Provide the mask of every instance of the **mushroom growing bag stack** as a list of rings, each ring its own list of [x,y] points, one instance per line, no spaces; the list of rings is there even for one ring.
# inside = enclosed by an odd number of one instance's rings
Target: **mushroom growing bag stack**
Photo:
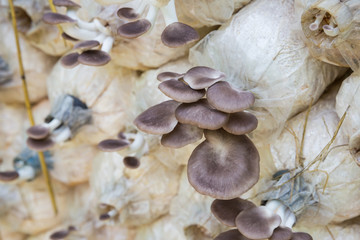
[[[290,117],[305,108],[312,100],[316,100],[321,94],[327,85],[344,72],[343,69],[326,64],[312,58],[301,37],[301,28],[299,20],[295,17],[293,1],[288,0],[284,1],[278,0],[271,1],[259,0],[246,6],[229,21],[218,30],[210,33],[190,50],[190,62],[195,65],[205,65],[223,71],[228,76],[227,80],[232,83],[235,87],[251,91],[255,95],[256,99],[253,109],[255,114],[259,121],[259,126],[253,134],[259,144],[267,139]]]

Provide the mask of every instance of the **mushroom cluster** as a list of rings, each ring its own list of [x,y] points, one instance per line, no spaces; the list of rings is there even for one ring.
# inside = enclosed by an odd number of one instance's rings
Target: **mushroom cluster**
[[[167,147],[178,148],[199,141],[204,134],[206,140],[197,146],[192,153],[188,162],[188,175],[189,181],[194,188],[202,194],[221,199],[230,199],[239,196],[248,190],[259,180],[259,155],[255,146],[249,138],[244,135],[256,129],[257,121],[255,116],[245,110],[253,105],[255,98],[252,93],[245,91],[240,91],[231,87],[229,83],[225,81],[225,73],[201,65],[190,69],[184,75],[172,72],[165,72],[158,74],[159,88],[164,94],[173,99],[163,102],[148,109],[142,113],[135,119],[134,124],[143,132],[162,135],[161,144]]]
[[[83,102],[77,98],[71,95],[66,94],[58,98],[53,106],[50,114],[45,119],[44,123],[30,127],[27,131],[28,136],[27,142],[26,142],[29,148],[38,151],[42,151],[50,149],[55,143],[65,142],[70,139],[81,126],[88,124],[91,120],[91,112]]]
[[[292,232],[292,227],[295,222],[295,217],[289,209],[281,202],[277,200],[272,200],[268,202],[263,206],[257,206],[251,202],[240,198],[234,198],[236,199],[224,200],[215,199],[211,207],[211,211],[218,220],[229,227],[237,227],[237,229],[229,230],[218,235],[214,240],[235,240],[233,239],[246,240],[267,239],[274,240],[312,240],[312,238],[309,234],[302,232]]]

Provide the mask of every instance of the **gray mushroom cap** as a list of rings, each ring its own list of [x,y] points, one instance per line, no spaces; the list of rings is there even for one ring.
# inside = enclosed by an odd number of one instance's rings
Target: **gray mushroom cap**
[[[118,151],[125,148],[129,145],[129,142],[119,139],[107,139],[102,141],[98,144],[98,148],[102,151],[109,152]]]
[[[142,35],[147,32],[150,28],[151,27],[151,23],[147,20],[145,19],[141,19],[136,21],[127,23],[120,26],[117,30],[117,34],[125,38],[136,38]]]
[[[139,18],[139,14],[137,13],[136,12],[133,8],[125,7],[124,8],[120,8],[117,12],[117,16],[124,19],[131,20],[135,20]]]
[[[291,240],[313,240],[312,236],[310,234],[303,232],[296,232],[294,233],[293,234]]]
[[[38,140],[30,138],[28,138],[26,142],[27,146],[31,149],[37,151],[45,151],[51,148],[55,143],[54,141],[53,141],[49,138]]]
[[[27,134],[30,138],[37,139],[41,139],[46,138],[49,134],[50,133],[48,128],[45,127],[40,125],[36,125],[27,129]]]
[[[266,239],[271,237],[273,233],[275,228],[276,228],[281,224],[281,220],[280,216],[274,213],[270,210],[264,206],[258,206],[260,207],[250,208],[243,211],[236,217],[236,225],[239,231],[245,236],[251,239]]]
[[[70,0],[53,0],[53,4],[56,6],[63,7],[74,7],[78,8],[82,7],[78,4]]]
[[[235,221],[236,218],[239,213],[244,210],[250,208],[255,207],[257,206],[253,203],[249,201],[239,198],[233,198],[235,199],[226,200],[222,200],[218,199],[214,200],[211,206],[211,211],[216,218],[222,223],[226,225],[231,227],[235,227],[236,226]]]
[[[181,81],[176,80],[174,79],[170,79],[172,80],[167,80],[160,83],[158,87],[165,95],[179,102],[186,103],[196,102],[197,101],[202,98],[205,94],[205,90],[195,90],[191,88],[187,85]]]
[[[184,124],[178,123],[174,129],[173,131],[162,136],[161,140],[161,144],[164,146],[172,148],[180,148],[192,143],[193,143],[201,139],[203,135],[203,130],[195,126]]]
[[[66,238],[69,234],[69,230],[61,230],[56,232],[55,232],[51,234],[49,238],[53,240],[63,239]]]
[[[272,236],[271,236],[269,240],[291,240],[293,234],[291,229],[287,227],[277,227],[274,231]]]
[[[171,100],[161,103],[149,108],[138,116],[134,121],[134,123],[141,131],[152,134],[165,134],[170,132],[174,129],[178,122],[175,116],[175,111],[179,104],[178,102]]]
[[[212,108],[208,103],[206,99],[202,99],[198,101],[193,103],[183,103],[176,109],[175,114],[176,118],[180,123],[193,125],[204,129],[215,130],[221,128],[228,120],[229,115]]]
[[[78,58],[79,63],[81,63],[85,65],[94,66],[101,66],[107,64],[111,59],[110,55],[107,53],[103,51],[99,50],[89,50],[82,52]]]
[[[214,240],[251,240],[242,235],[237,229],[233,229],[219,234]]]
[[[60,63],[61,61],[62,66],[66,67],[67,68],[72,68],[78,65],[79,63],[78,59],[80,55],[79,53],[76,52],[68,54],[61,58]]]
[[[139,167],[140,165],[140,160],[136,157],[131,156],[127,156],[123,158],[123,162],[125,166],[131,169],[135,169]]]
[[[14,171],[4,171],[0,172],[0,181],[11,181],[17,179],[19,176],[18,172]]]
[[[203,89],[207,88],[219,81],[223,80],[225,78],[225,74],[224,73],[208,67],[202,66],[192,67],[187,73],[186,72],[183,78],[184,80],[191,88],[196,90]]]
[[[240,91],[233,89],[229,83],[225,81],[221,81],[214,84],[208,89],[206,94],[209,104],[215,108],[221,111],[229,113],[233,113],[245,110],[253,105],[255,101],[255,97],[251,92],[245,91]]]
[[[185,74],[181,74],[173,72],[163,72],[157,75],[157,80],[162,81],[160,82],[173,79],[177,79],[177,80],[183,77],[184,75]]]
[[[69,35],[64,32],[60,35],[64,38],[64,39],[72,41],[77,41],[79,40]]]
[[[239,135],[246,134],[251,132],[257,128],[258,122],[257,118],[252,114],[247,112],[236,112],[238,113],[233,113],[229,115],[229,119],[225,125],[223,127],[226,131],[235,135]]]
[[[161,35],[161,39],[164,45],[168,46],[173,48],[182,46],[189,43],[199,40],[199,35],[196,31],[196,30],[191,27],[190,26],[183,23],[178,22],[174,22],[174,23],[168,25],[164,30]]]
[[[44,14],[42,20],[46,23],[54,25],[64,23],[73,23],[77,21],[71,18],[66,15],[65,15],[58,13],[48,12]]]
[[[83,41],[75,44],[73,48],[74,49],[78,49],[85,50],[93,48],[98,46],[101,44],[96,40],[86,40],[88,41]]]
[[[204,130],[206,140],[196,147],[189,159],[187,171],[190,184],[200,193],[206,195],[219,199],[233,199],[247,191],[258,181],[259,175],[259,154],[256,148],[249,138],[244,135],[239,136],[230,134],[222,129],[214,131]]]

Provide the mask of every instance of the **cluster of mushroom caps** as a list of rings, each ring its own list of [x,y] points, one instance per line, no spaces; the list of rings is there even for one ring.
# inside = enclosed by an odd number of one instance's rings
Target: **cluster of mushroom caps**
[[[64,31],[62,37],[67,40],[74,41],[83,40],[73,46],[73,52],[66,55],[60,60],[64,67],[72,68],[80,64],[95,66],[101,66],[107,64],[111,59],[109,54],[115,40],[115,36],[119,36],[128,39],[136,38],[148,32],[153,26],[156,19],[159,7],[161,9],[167,26],[161,35],[161,39],[164,44],[169,47],[179,47],[195,41],[199,39],[199,34],[191,27],[178,21],[176,14],[174,0],[166,1],[159,6],[150,5],[145,19],[139,19],[140,15],[135,9],[129,8],[120,8],[117,12],[117,16],[127,22],[118,27],[114,35],[108,22],[102,19],[94,18],[91,22],[87,22],[78,18],[76,12],[81,6],[69,0],[53,0],[53,4],[58,7],[66,7],[66,15],[52,12],[45,13],[43,16],[43,21],[54,25],[61,24]],[[129,2],[130,0],[121,2]],[[144,11],[145,7],[141,10]]]
[[[240,91],[231,87],[229,83],[224,80],[226,74],[208,67],[200,66],[192,68],[183,74],[171,72],[163,72],[156,77],[161,81],[159,88],[164,94],[172,99],[151,107],[142,113],[135,119],[134,124],[142,131],[152,134],[162,135],[161,144],[167,147],[178,148],[201,140],[204,134],[206,140],[197,146],[192,153],[188,162],[188,178],[190,183],[199,193],[220,199],[231,199],[241,195],[248,190],[259,180],[259,154],[255,146],[249,138],[244,135],[256,129],[258,121],[255,116],[245,110],[254,104],[255,98],[253,94],[247,91]]]
[[[284,216],[288,215],[287,209],[280,207],[281,205],[277,204],[277,201],[272,201],[264,206],[257,206],[251,202],[240,198],[237,198],[229,200],[219,200],[217,199],[212,203],[211,210],[215,217],[224,224],[230,227],[237,227],[237,229],[229,230],[218,235],[214,240],[247,240],[258,239],[281,240],[312,240],[312,238],[309,234],[302,232],[292,232],[291,227],[294,221],[284,221]]]

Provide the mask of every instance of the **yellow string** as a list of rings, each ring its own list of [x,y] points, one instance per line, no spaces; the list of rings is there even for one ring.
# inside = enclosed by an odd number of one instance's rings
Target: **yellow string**
[[[57,11],[53,3],[53,0],[48,0],[50,8],[53,13],[56,13]],[[60,34],[62,34],[64,32],[61,26],[57,24],[58,25],[56,25],[59,30]],[[66,48],[67,45],[66,40],[63,38],[63,41]]]
[[[34,120],[31,108],[26,80],[23,64],[21,53],[17,28],[17,25],[15,16],[15,12],[13,2],[12,0],[8,0],[10,8],[12,20],[12,25],[14,30],[17,52],[18,61],[20,74],[22,82],[22,86],[24,93],[26,110],[32,127],[34,124]],[[51,180],[48,173],[47,167],[45,162],[45,158],[43,152],[38,152],[40,162],[42,171],[44,176],[49,193],[54,211],[56,215],[57,213],[57,207],[56,203],[53,189],[51,184]]]

